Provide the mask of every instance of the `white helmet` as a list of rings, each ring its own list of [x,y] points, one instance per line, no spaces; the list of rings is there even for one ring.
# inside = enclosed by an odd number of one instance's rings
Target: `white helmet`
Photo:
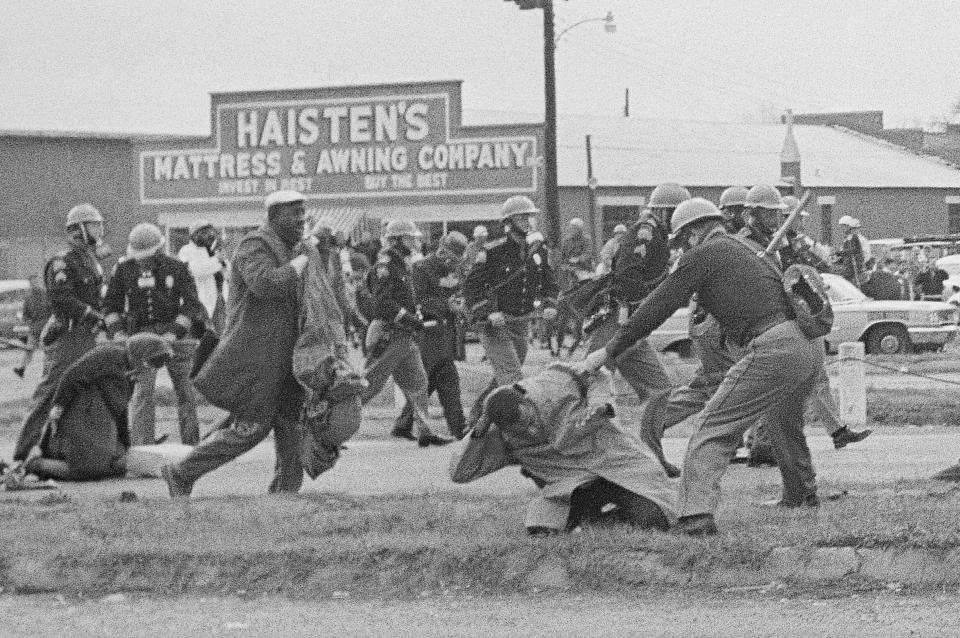
[[[838,221],[838,225],[845,225],[851,227],[858,227],[857,221],[849,215],[842,215]]]
[[[85,222],[104,222],[103,218],[98,209],[91,204],[87,203],[83,203],[75,206],[70,209],[67,215],[66,224],[67,227],[78,225]]]
[[[624,224],[619,224],[615,226],[613,230],[613,234],[617,234],[626,233],[628,229],[627,228]]]
[[[421,232],[413,222],[404,219],[390,221],[387,225],[383,236],[387,238],[407,236],[418,238],[423,236]]]
[[[481,224],[474,227],[472,233],[473,238],[477,240],[488,237],[489,232],[486,226]]]
[[[584,228],[585,224],[584,220],[578,217],[573,217],[569,222],[569,226],[577,228]]]
[[[149,223],[142,223],[135,225],[129,234],[127,252],[128,257],[135,259],[141,259],[157,253],[164,243],[164,238],[162,232],[156,225]]]

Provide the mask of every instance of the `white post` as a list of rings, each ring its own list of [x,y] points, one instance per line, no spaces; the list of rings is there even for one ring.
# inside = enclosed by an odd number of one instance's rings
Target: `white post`
[[[848,342],[839,344],[839,379],[838,400],[841,419],[844,425],[854,428],[861,428],[866,425],[866,392],[864,359],[865,351],[863,342]]]

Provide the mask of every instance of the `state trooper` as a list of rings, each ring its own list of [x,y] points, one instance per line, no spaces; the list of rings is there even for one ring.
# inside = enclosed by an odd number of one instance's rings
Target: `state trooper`
[[[163,253],[164,238],[159,228],[151,223],[142,223],[135,226],[129,234],[127,253],[115,266],[104,300],[105,322],[108,335],[117,341],[125,341],[130,335],[147,332],[159,335],[171,344],[174,355],[166,365],[177,398],[180,439],[183,444],[196,445],[199,439],[195,392],[189,377],[198,342],[191,329],[202,330],[208,319],[205,308],[199,299],[195,282],[186,263]],[[129,405],[130,416],[131,442],[134,446],[155,443],[156,407],[154,397],[157,368],[146,367],[141,370]]]
[[[821,340],[808,338],[793,319],[780,277],[756,253],[723,230],[723,214],[709,201],[697,197],[678,206],[672,218],[672,230],[684,252],[672,271],[643,302],[605,348],[589,355],[582,368],[595,369],[616,357],[659,326],[696,293],[704,310],[716,318],[730,342],[737,347],[736,362],[727,372],[716,393],[707,402],[688,445],[679,492],[679,530],[692,535],[717,534],[714,513],[720,501],[720,481],[746,430],[765,414],[773,433],[772,440],[783,482],[783,495],[779,504],[790,507],[818,505],[814,468],[803,432],[803,406],[812,389],[818,370],[822,370],[824,354]]]
[[[458,321],[464,310],[460,293],[461,285],[459,266],[468,245],[466,236],[453,230],[442,238],[436,251],[413,265],[412,282],[416,300],[426,324],[418,339],[421,357],[428,377],[427,396],[436,390],[450,432],[458,439],[463,437],[465,423],[458,371],[455,364],[458,352]],[[392,432],[394,436],[412,439],[413,407],[407,400]]]
[[[373,317],[366,335],[367,358],[364,376],[369,384],[361,398],[364,405],[379,394],[387,380],[392,376],[411,406],[417,431],[416,439],[420,447],[448,444],[451,440],[432,433],[427,423],[428,407],[428,379],[414,336],[425,327],[416,304],[411,279],[411,257],[418,249],[419,239],[422,235],[413,222],[406,220],[393,220],[387,224],[384,235],[385,244],[368,276],[368,286],[372,297]]]
[[[670,250],[668,243],[670,218],[679,203],[691,199],[688,190],[679,184],[669,182],[658,185],[651,194],[648,208],[625,234],[612,263],[612,281],[605,310],[608,314],[591,333],[588,345],[588,353],[595,352],[604,347],[620,326],[626,323],[630,315],[665,276],[669,268]],[[605,364],[612,371],[618,370],[642,401],[660,398],[668,393],[673,385],[655,350],[642,338]]]
[[[738,233],[743,229],[746,223],[744,214],[746,197],[749,189],[743,186],[732,186],[723,191],[719,200],[719,208],[724,218],[724,225],[727,231],[731,233]]]
[[[468,428],[479,418],[486,395],[498,386],[522,380],[522,367],[526,357],[531,314],[539,307],[543,307],[543,320],[553,321],[558,314],[553,306],[558,292],[555,276],[549,264],[547,251],[542,242],[528,243],[528,234],[531,230],[531,218],[541,212],[528,197],[517,195],[507,199],[501,207],[500,213],[505,236],[485,244],[467,276],[464,286],[464,296],[471,315],[478,321],[479,336],[495,375],[472,407],[468,421]]]
[[[780,194],[773,186],[758,184],[750,190],[745,203],[747,210],[747,225],[741,234],[761,248],[766,248],[782,222],[782,215],[800,203],[796,198],[781,198]],[[832,439],[835,449],[840,449],[851,443],[861,442],[873,432],[869,429],[854,432],[842,423],[837,405],[830,390],[829,381],[825,368],[821,366],[817,373],[809,404],[812,418],[819,422]],[[775,254],[782,270],[798,262],[816,267],[815,256],[808,250],[799,249],[786,237]],[[764,434],[765,427],[762,423],[753,433],[755,443],[769,445]],[[751,456],[757,461],[762,460],[762,455],[757,453],[751,444]]]
[[[66,230],[69,248],[50,259],[44,267],[43,278],[52,314],[40,335],[45,357],[43,375],[32,397],[32,407],[25,419],[14,450],[14,461],[23,462],[34,445],[38,443],[44,424],[48,418],[52,399],[60,379],[67,368],[95,346],[97,331],[102,322],[102,289],[104,281],[104,271],[100,261],[110,255],[110,248],[103,240],[104,230],[102,214],[92,205],[86,202],[70,209],[66,218]]]

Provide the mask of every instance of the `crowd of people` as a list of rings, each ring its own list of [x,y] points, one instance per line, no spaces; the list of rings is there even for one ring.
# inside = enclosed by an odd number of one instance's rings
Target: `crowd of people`
[[[826,299],[816,272],[844,268],[857,280],[871,262],[868,245],[849,218],[843,246],[835,255],[803,233],[801,203],[770,186],[730,187],[715,205],[673,182],[656,186],[638,219],[618,227],[596,256],[583,220],[573,218],[560,246],[550,251],[534,225],[540,210],[525,196],[512,196],[501,205],[502,235],[491,240],[485,226],[476,227],[472,240],[453,230],[424,255],[418,226],[407,220],[389,221],[379,241],[368,234],[349,247],[323,219],[308,226],[302,193],[278,191],[265,197],[266,223],[245,236],[233,254],[225,256],[217,229],[201,220],[190,227],[190,241],[175,257],[165,253],[163,233],[152,223],[137,224],[130,232],[126,253],[106,276],[102,215],[88,203],[71,208],[65,221],[69,248],[46,263],[43,278],[49,317],[35,335],[45,354],[43,375],[18,438],[8,481],[31,475],[71,481],[123,475],[128,448],[156,443],[154,390],[158,369],[167,368],[176,394],[180,441],[192,448],[186,457],[161,469],[172,497],[188,496],[201,477],[256,446],[272,432],[277,458],[270,492],[297,492],[305,471],[313,477],[336,463],[343,443],[358,429],[362,407],[392,378],[406,399],[390,433],[425,448],[462,440],[450,461],[453,481],[466,482],[513,464],[541,489],[528,508],[526,527],[532,533],[550,533],[605,519],[699,535],[714,534],[720,479],[746,438],[751,464],[775,463],[783,478],[782,507],[814,507],[819,504],[813,465],[803,430],[807,413],[824,426],[838,449],[865,439],[871,431],[852,431],[841,422],[824,367],[823,333],[803,320],[791,293],[802,280],[807,310]],[[688,385],[676,387],[646,337],[677,310],[691,303],[690,334],[701,365]],[[573,338],[587,341],[585,360],[557,363],[523,378],[533,321],[565,323],[564,313],[579,321]],[[457,368],[468,323],[478,337],[492,372],[490,382],[465,413]],[[644,407],[634,429],[620,421],[605,372],[619,372]],[[660,441],[665,429],[698,414],[682,467],[667,461]],[[228,414],[201,439],[196,392]],[[450,437],[430,428],[428,396],[438,394]],[[347,352],[349,334],[356,334],[366,359],[362,371],[354,370]]]

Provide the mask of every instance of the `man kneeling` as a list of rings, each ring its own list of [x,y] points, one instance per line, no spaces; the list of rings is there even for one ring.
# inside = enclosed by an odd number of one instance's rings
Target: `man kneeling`
[[[132,336],[124,343],[104,343],[88,352],[69,367],[61,378],[53,399],[49,419],[40,444],[40,455],[28,459],[23,468],[24,474],[34,474],[41,478],[53,478],[61,480],[93,480],[124,475],[126,471],[126,453],[130,445],[127,415],[127,409],[138,373],[145,367],[160,368],[170,360],[172,353],[171,345],[156,334],[144,332]]]
[[[540,489],[539,495],[529,504],[525,525],[530,534],[569,531],[584,523],[625,522],[644,528],[667,530],[675,517],[675,491],[659,462],[647,448],[619,425],[610,403],[605,373],[583,374],[564,364],[554,364],[539,374],[512,385],[500,386],[488,396],[479,422],[454,454],[450,466],[451,479],[457,483],[466,483],[510,465],[520,465],[522,474],[532,479]]]

